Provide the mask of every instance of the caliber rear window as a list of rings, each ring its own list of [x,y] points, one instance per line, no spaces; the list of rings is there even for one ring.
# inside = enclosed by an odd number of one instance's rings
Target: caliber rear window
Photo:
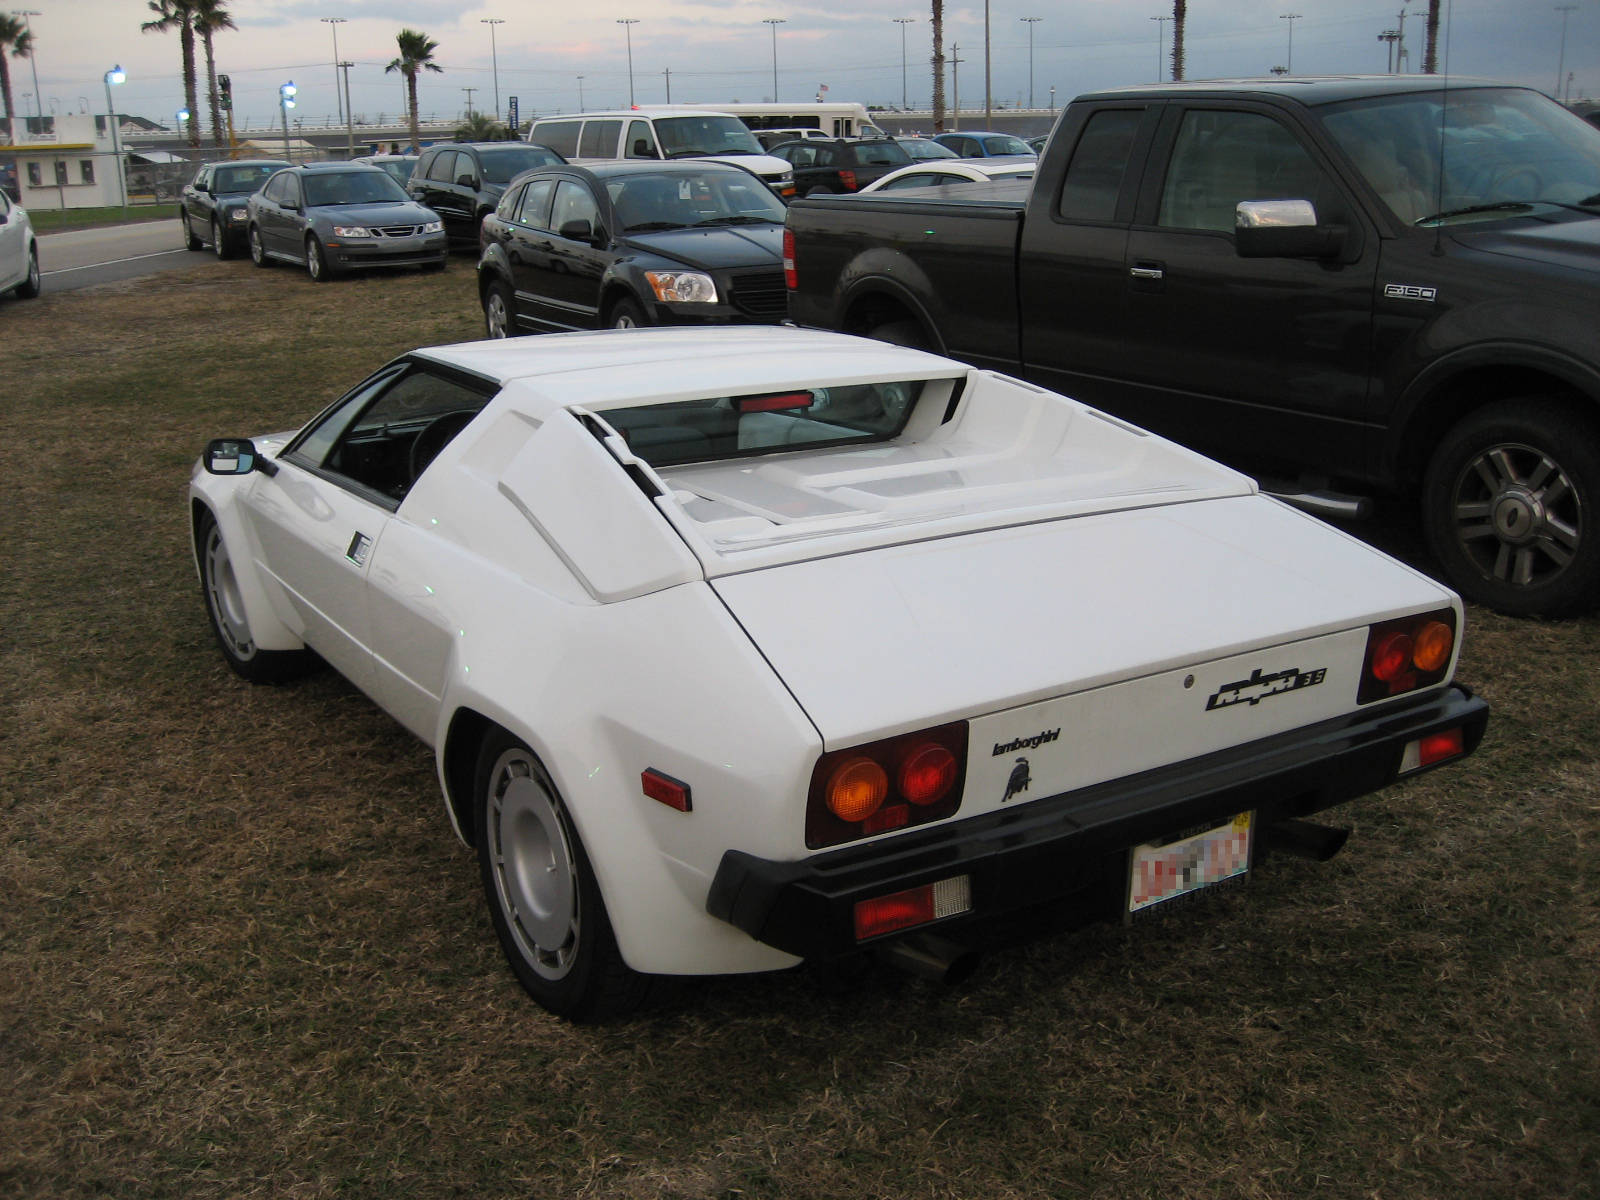
[[[606,410],[600,415],[625,438],[634,454],[654,466],[709,461],[798,449],[886,440],[900,433],[925,385],[917,381],[792,390]]]

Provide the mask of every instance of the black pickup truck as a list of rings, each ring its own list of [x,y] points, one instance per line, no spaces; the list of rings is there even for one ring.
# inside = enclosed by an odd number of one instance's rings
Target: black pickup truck
[[[1475,80],[1382,76],[1170,84],[1085,94],[1063,111],[1032,183],[975,184],[795,201],[785,230],[791,321],[926,347],[1066,393],[1258,474],[1266,487],[1326,515],[1356,515],[1374,493],[1419,498],[1428,538],[1452,584],[1467,597],[1514,614],[1557,616],[1600,604],[1600,130],[1535,91]]]

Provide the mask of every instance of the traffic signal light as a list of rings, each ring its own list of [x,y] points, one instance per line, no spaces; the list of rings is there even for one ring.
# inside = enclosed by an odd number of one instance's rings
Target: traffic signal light
[[[226,111],[231,111],[232,105],[231,78],[226,75],[218,75],[219,100],[221,108]]]

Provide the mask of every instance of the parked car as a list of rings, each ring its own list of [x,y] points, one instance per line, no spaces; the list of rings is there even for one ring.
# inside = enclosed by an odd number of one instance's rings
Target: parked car
[[[608,160],[698,158],[732,163],[761,177],[775,193],[786,198],[793,194],[793,174],[787,163],[770,155],[740,117],[720,112],[668,107],[637,106],[633,109],[543,118],[530,127],[529,139],[552,147],[569,160],[589,164]]]
[[[0,296],[8,292],[21,299],[35,298],[41,293],[41,283],[36,240],[27,211],[4,193],[0,191]]]
[[[928,974],[958,975],[985,946],[1107,919],[1151,919],[1209,889],[1241,885],[1268,849],[1328,858],[1349,833],[1305,818],[1472,753],[1488,722],[1485,702],[1451,681],[1463,622],[1459,600],[1423,575],[1259,492],[1248,478],[1068,398],[945,358],[846,336],[773,328],[582,334],[418,349],[365,380],[298,431],[212,442],[194,472],[188,501],[204,602],[225,661],[247,681],[280,681],[325,660],[434,749],[450,820],[477,855],[492,922],[514,974],[540,1005],[581,1021],[627,1011],[663,976],[756,972],[875,954]]]
[[[908,154],[913,161],[944,160],[960,158],[954,151],[929,138],[920,137],[901,137],[894,139]]]
[[[795,193],[800,196],[855,192],[884,175],[911,162],[910,155],[892,139],[830,139],[787,143],[774,147],[771,154],[792,164]]]
[[[929,187],[937,187],[965,183],[985,183],[999,179],[1032,179],[1037,166],[1037,159],[990,158],[988,159],[939,161],[914,163],[883,176],[871,184],[861,189],[862,193]]]
[[[312,280],[323,283],[336,273],[376,266],[418,265],[424,270],[444,270],[448,260],[448,242],[439,213],[412,201],[389,174],[375,167],[330,161],[279,170],[248,202],[248,241],[252,261],[265,268],[277,260],[305,266]]]
[[[452,242],[477,246],[482,218],[497,206],[511,181],[523,172],[540,167],[564,163],[567,159],[545,146],[518,142],[494,142],[486,143],[456,143],[434,146],[424,151],[406,185],[412,198],[439,213]]]
[[[1042,135],[1025,139],[1026,143],[1035,154],[1042,154],[1046,145],[1049,140],[1049,135]]]
[[[759,178],[737,166],[701,160],[673,162],[635,161],[541,169],[521,178],[483,224],[478,286],[490,338],[505,338],[523,332],[654,325],[776,323],[787,314],[781,260],[784,205]]]
[[[351,161],[364,165],[374,166],[385,171],[403,187],[408,187],[415,167],[419,160],[420,155],[410,154],[374,154],[356,158]]]
[[[183,187],[179,195],[179,215],[186,248],[192,251],[202,249],[209,243],[218,259],[228,259],[247,247],[248,200],[276,172],[290,166],[287,161],[272,159],[256,159],[204,164],[191,183]]]
[[[932,140],[953,151],[960,158],[1006,157],[1013,156],[1032,156],[1037,153],[1027,142],[1012,135],[987,132],[938,133]]]
[[[1600,295],[1592,246],[1600,243],[1600,131],[1537,92],[1483,81],[1390,76],[1164,85],[1079,96],[1059,123],[1028,193],[1008,184],[976,185],[945,201],[937,243],[923,235],[932,223],[923,208],[897,209],[892,194],[861,198],[844,210],[819,200],[790,211],[798,287],[790,314],[802,324],[856,331],[873,328],[1054,387],[1253,471],[1315,512],[1355,516],[1377,495],[1419,501],[1428,540],[1451,585],[1472,599],[1512,614],[1556,616],[1600,604],[1600,349],[1585,313]]]
[[[793,140],[818,139],[826,139],[831,136],[819,128],[791,128],[789,129],[756,129],[751,131],[763,148],[769,150],[776,145]]]

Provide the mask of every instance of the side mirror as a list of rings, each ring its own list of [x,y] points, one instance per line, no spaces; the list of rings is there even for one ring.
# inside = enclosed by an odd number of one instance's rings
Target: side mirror
[[[639,158],[656,159],[660,157],[656,149],[646,139],[636,139],[633,144],[632,157]]]
[[[1314,205],[1305,199],[1242,201],[1236,207],[1235,247],[1237,256],[1247,258],[1329,258],[1338,256],[1344,249],[1347,231],[1343,226],[1320,225]]]
[[[456,181],[456,186],[473,189],[477,189],[479,185],[477,178],[469,174],[459,175]]]
[[[591,222],[586,219],[579,219],[566,222],[559,228],[558,233],[561,238],[568,240],[584,242],[593,244],[597,238]]]
[[[265,461],[249,439],[216,439],[208,443],[203,458],[204,467],[209,473],[228,476],[247,475],[258,469],[262,469]]]

